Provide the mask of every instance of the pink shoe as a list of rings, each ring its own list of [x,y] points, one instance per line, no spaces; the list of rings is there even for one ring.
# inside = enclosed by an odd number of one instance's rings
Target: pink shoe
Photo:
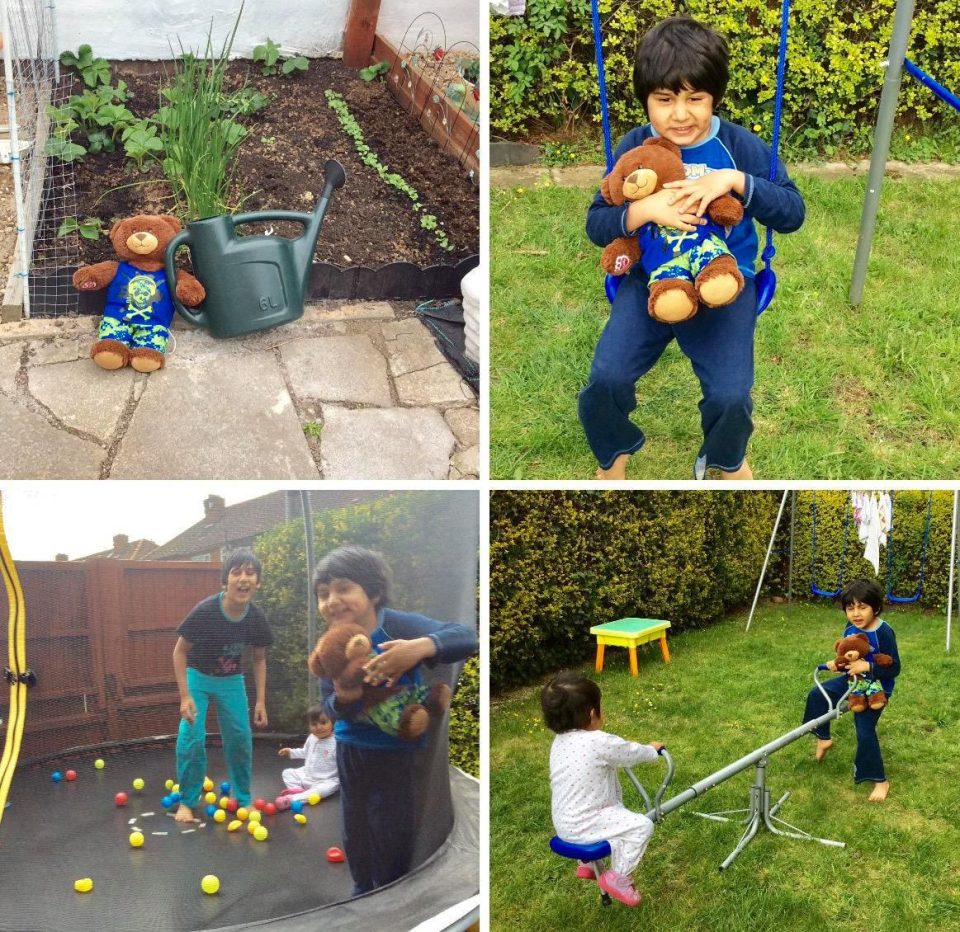
[[[636,891],[630,877],[619,874],[611,870],[606,870],[599,879],[599,886],[603,891],[627,906],[632,907],[638,906],[641,900],[641,895]]]
[[[290,809],[292,801],[289,796],[279,795],[275,800],[275,805],[278,811],[285,811]]]
[[[576,877],[580,879],[586,879],[595,880],[596,878],[593,868],[588,863],[578,860],[577,862]]]

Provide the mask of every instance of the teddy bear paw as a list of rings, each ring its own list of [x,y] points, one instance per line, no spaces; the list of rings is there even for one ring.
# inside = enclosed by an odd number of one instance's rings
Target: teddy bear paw
[[[666,323],[676,323],[685,321],[693,317],[698,309],[697,295],[691,283],[683,280],[660,280],[651,285],[649,294],[648,311],[655,320]]]
[[[91,347],[90,356],[97,365],[106,370],[117,370],[126,366],[130,358],[130,350],[122,343],[115,340],[99,340]]]
[[[423,705],[411,705],[406,708],[399,719],[398,736],[405,740],[413,740],[419,737],[427,729],[429,722],[429,713]]]
[[[139,372],[146,373],[150,373],[163,368],[165,360],[164,354],[152,349],[141,347],[130,350],[130,364],[132,368]]]

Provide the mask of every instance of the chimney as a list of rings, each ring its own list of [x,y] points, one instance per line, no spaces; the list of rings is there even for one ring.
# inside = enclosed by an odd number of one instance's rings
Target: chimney
[[[129,540],[128,535],[122,534],[118,534],[113,537],[113,551],[119,551],[129,546]]]
[[[212,520],[218,519],[224,517],[225,513],[225,499],[216,495],[210,495],[204,502],[205,518]]]
[[[55,557],[55,562],[68,562],[69,558],[67,554],[62,553],[58,553]]]

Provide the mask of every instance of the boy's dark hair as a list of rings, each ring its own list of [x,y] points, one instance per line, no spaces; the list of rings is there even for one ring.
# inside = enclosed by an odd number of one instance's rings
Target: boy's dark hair
[[[729,49],[724,37],[691,17],[677,16],[662,21],[648,31],[642,39],[635,54],[633,80],[634,90],[645,111],[649,95],[660,88],[678,93],[682,90],[703,91],[712,95],[714,110],[718,108],[723,98],[729,79]]]
[[[876,616],[881,613],[884,603],[884,594],[878,583],[872,580],[861,579],[852,582],[845,587],[840,596],[841,606],[845,609],[856,601],[871,606]]]
[[[257,576],[258,582],[262,580],[262,566],[261,562],[251,549],[243,548],[232,552],[222,566],[221,581],[225,586],[227,582],[229,574],[232,569],[238,568],[248,565],[252,566],[255,570]]]
[[[313,586],[315,595],[319,584],[328,584],[334,579],[347,579],[361,586],[368,597],[375,602],[378,608],[387,606],[390,602],[391,572],[382,554],[358,546],[350,545],[338,548],[325,556],[316,566],[313,577]]]
[[[308,708],[307,713],[309,723],[312,725],[316,724],[325,719],[329,720],[329,715],[322,705],[318,704],[313,704]]]
[[[541,693],[541,705],[545,723],[554,732],[561,733],[576,729],[586,728],[590,723],[592,710],[599,716],[601,711],[601,692],[596,683],[579,674],[564,672],[557,675],[545,685]]]

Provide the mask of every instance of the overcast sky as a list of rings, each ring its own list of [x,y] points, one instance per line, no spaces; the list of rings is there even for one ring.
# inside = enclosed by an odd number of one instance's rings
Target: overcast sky
[[[15,560],[53,560],[58,553],[65,553],[71,559],[110,549],[115,534],[126,534],[131,541],[146,538],[161,546],[203,518],[203,502],[211,493],[223,497],[228,506],[292,485],[280,483],[237,481],[109,481],[80,482],[60,481],[0,483],[3,521],[11,553]]]

